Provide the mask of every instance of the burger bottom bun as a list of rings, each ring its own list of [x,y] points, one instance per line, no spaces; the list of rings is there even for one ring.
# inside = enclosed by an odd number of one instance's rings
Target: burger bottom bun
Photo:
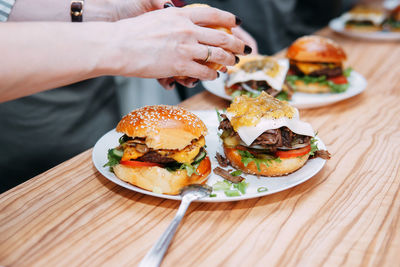
[[[345,25],[345,29],[349,31],[360,32],[372,32],[381,31],[382,29],[382,27],[381,26],[369,25],[365,25],[361,26],[357,25],[347,24]]]
[[[256,164],[252,161],[246,167],[241,160],[241,157],[237,150],[233,148],[228,148],[224,146],[224,150],[226,158],[230,161],[231,165],[236,168],[241,170],[246,173],[255,175],[268,176],[272,177],[281,176],[287,175],[301,168],[305,164],[309,157],[309,154],[299,157],[285,158],[281,158],[281,162],[273,161],[267,166],[263,164],[260,164],[260,171],[258,171]]]
[[[175,195],[179,194],[181,189],[186,186],[192,184],[204,184],[207,180],[208,176],[211,171],[211,164],[208,157],[202,161],[208,161],[209,168],[206,172],[199,175],[194,174],[189,177],[186,170],[180,170],[173,172],[171,172],[163,168],[155,166],[153,167],[130,167],[119,164],[113,167],[115,175],[120,179],[133,185],[152,192],[171,195]]]
[[[300,80],[296,80],[294,84],[295,90],[299,92],[310,93],[330,93],[331,91],[330,87],[326,85],[324,85],[317,83],[309,83],[307,84]]]

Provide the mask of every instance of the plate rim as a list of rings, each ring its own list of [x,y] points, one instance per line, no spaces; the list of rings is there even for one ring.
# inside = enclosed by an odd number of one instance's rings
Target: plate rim
[[[109,136],[107,135],[116,134],[115,128],[109,131],[99,138],[93,148],[92,153],[92,162],[95,167],[100,174],[108,180],[122,187],[130,190],[136,192],[151,196],[165,199],[176,200],[181,200],[180,195],[169,195],[156,193],[146,190],[123,181],[118,178],[113,174],[110,178],[108,173],[106,171],[106,167],[101,166],[101,165],[95,158],[102,142]],[[320,160],[321,162],[317,168],[313,168],[311,172],[308,176],[306,175],[296,182],[292,183],[288,186],[274,190],[262,192],[255,194],[246,194],[236,197],[229,197],[223,198],[213,197],[209,197],[202,199],[196,201],[199,202],[208,202],[212,203],[216,202],[228,202],[251,199],[265,196],[281,192],[294,187],[305,182],[313,177],[321,171],[326,164],[326,160],[318,158],[310,160]],[[199,116],[199,114],[204,113],[215,113],[215,110],[208,110],[190,110],[194,113]],[[326,147],[322,140],[317,136],[316,138],[318,141],[318,147],[321,149],[326,149]],[[280,177],[266,177],[269,178],[276,179],[280,179]],[[212,172],[209,174],[212,175]]]

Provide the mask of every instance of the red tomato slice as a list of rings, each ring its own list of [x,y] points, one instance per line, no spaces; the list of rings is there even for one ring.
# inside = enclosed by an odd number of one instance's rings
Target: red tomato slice
[[[302,148],[291,150],[283,151],[285,150],[278,150],[275,155],[281,158],[286,158],[297,157],[305,155],[311,151],[311,146],[309,145],[307,146]]]
[[[120,161],[120,164],[131,167],[150,167],[157,166],[161,167],[161,165],[156,163],[148,162],[134,161],[128,160],[126,161]]]
[[[347,78],[344,76],[343,75],[339,76],[326,79],[329,80],[336,84],[347,84],[348,82]]]
[[[208,156],[206,156],[200,163],[197,169],[196,170],[198,174],[195,174],[195,173],[189,178],[193,179],[197,179],[196,180],[202,177],[206,178],[210,173],[211,171],[211,163]],[[204,179],[203,183],[205,183],[206,179]]]

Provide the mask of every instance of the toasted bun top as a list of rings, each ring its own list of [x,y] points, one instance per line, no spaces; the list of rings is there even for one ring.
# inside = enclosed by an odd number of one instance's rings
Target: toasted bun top
[[[317,62],[331,62],[340,63],[346,59],[346,55],[343,49],[335,42],[327,38],[322,37],[313,35],[314,36],[304,36],[298,39],[288,48],[287,53],[287,58],[298,61]]]
[[[207,129],[204,123],[195,115],[185,109],[176,106],[158,105],[148,106],[134,110],[121,119],[116,128],[117,132],[125,133],[127,135],[134,138],[135,137],[146,138],[146,145],[151,148],[156,149],[182,149],[191,143],[192,139],[197,139],[207,134]]]

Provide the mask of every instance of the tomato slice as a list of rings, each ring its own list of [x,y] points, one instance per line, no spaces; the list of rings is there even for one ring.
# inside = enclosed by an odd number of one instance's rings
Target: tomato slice
[[[307,146],[302,148],[290,150],[285,151],[283,150],[278,150],[275,155],[281,158],[288,158],[297,157],[305,155],[311,151],[311,146],[309,145]]]
[[[326,79],[329,80],[336,84],[347,84],[348,82],[347,78],[345,76],[341,75],[339,76]]]
[[[191,179],[197,179],[201,177],[203,177],[205,178],[210,174],[211,170],[211,163],[208,156],[206,156],[200,163],[196,171],[199,174],[192,174]],[[206,179],[204,179],[203,183],[205,183]]]
[[[131,167],[150,167],[157,166],[161,167],[161,165],[156,163],[149,162],[133,161],[131,160],[123,161],[121,159],[120,164]]]

